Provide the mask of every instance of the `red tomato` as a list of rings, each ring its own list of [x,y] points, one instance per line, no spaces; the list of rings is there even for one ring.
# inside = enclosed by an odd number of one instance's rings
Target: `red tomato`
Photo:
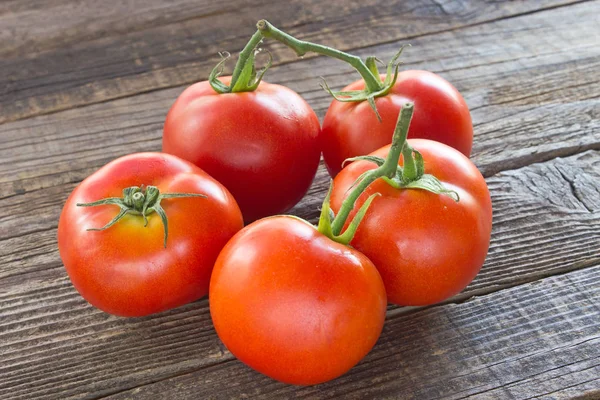
[[[383,195],[375,199],[368,210],[351,243],[358,250],[367,256],[377,267],[385,284],[389,301],[396,304],[413,306],[434,304],[458,293],[470,283],[479,271],[484,262],[490,242],[492,219],[491,199],[484,179],[473,163],[458,151],[438,142],[413,138],[407,142],[422,154],[425,162],[425,173],[435,175],[446,188],[456,191],[460,197],[460,201],[456,202],[448,196],[417,189],[395,189],[380,179],[372,183],[358,199],[355,210],[373,193],[379,192]],[[338,211],[348,189],[361,173],[376,168],[375,164],[365,161],[356,161],[344,168],[334,180],[334,187],[331,198],[331,206],[334,211]],[[390,149],[388,145],[371,154],[385,159]]]
[[[139,153],[126,156],[110,162],[79,184],[68,198],[61,214],[58,229],[58,243],[61,257],[74,286],[87,301],[106,312],[122,316],[141,316],[173,308],[198,299],[207,294],[210,276],[215,261],[222,247],[243,225],[241,213],[230,193],[220,184],[196,166],[171,155],[156,153]],[[157,212],[149,214],[146,228],[142,216],[129,214],[104,231],[86,231],[86,229],[103,227],[120,212],[117,205],[103,205],[92,207],[80,207],[76,203],[87,203],[110,197],[121,197],[123,188],[153,184],[163,193],[203,193],[207,198],[192,197],[163,199],[160,204],[168,218],[168,238],[165,249],[163,225]]]
[[[237,201],[247,222],[266,216],[281,213],[293,207],[303,196],[311,184],[318,166],[320,155],[320,145],[318,141],[320,126],[317,116],[307,103],[295,92],[283,86],[262,82],[254,92],[217,94],[206,81],[192,85],[183,92],[169,111],[165,122],[163,140],[163,151],[179,156],[199,166],[228,188]],[[228,83],[231,78],[225,78],[224,82]]]
[[[323,156],[328,169],[333,178],[342,168],[342,163],[348,158],[368,154],[385,145],[390,144],[401,106],[408,101],[414,102],[415,108],[409,131],[408,138],[423,138],[442,142],[458,150],[468,157],[471,151],[473,136],[472,122],[468,107],[460,93],[447,81],[441,77],[428,71],[409,70],[400,72],[394,86],[388,95],[374,99],[381,118],[381,123],[367,102],[346,102],[332,101],[323,122],[322,135]],[[364,80],[358,80],[342,90],[361,90],[365,88]]]
[[[309,385],[324,382],[342,375],[360,361],[376,343],[384,323],[386,307],[386,294],[381,278],[372,263],[359,252],[329,239],[305,221],[289,216],[276,216],[258,221],[246,227],[230,240],[219,256],[210,283],[210,309],[216,331],[223,342],[232,353],[249,366],[270,377],[290,384]]]

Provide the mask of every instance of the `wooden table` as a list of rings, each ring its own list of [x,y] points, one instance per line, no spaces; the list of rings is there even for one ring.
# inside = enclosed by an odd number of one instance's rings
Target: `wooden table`
[[[107,398],[111,399],[312,398],[517,399],[540,398],[600,397],[600,1],[552,0],[506,2],[473,0],[447,1],[312,1],[261,2],[193,0],[110,0],[4,0],[0,10],[0,399]],[[414,46],[404,53],[405,68],[431,70],[448,79],[463,93],[472,113],[476,133],[472,159],[486,177],[494,202],[494,226],[490,252],[481,273],[464,292],[441,305],[425,308],[390,308],[382,336],[372,352],[344,377],[316,387],[294,387],[274,382],[239,363],[220,343],[212,327],[206,299],[157,315],[134,319],[115,318],[92,307],[77,294],[66,275],[57,251],[56,228],[63,201],[79,182],[108,161],[131,152],[160,150],[162,125],[169,106],[187,85],[206,78],[221,50],[240,51],[262,17],[298,37],[327,44],[362,56],[375,55],[386,61],[405,42]],[[278,43],[266,43],[275,60],[267,79],[299,91],[322,118],[331,98],[317,86],[320,75],[336,89],[358,78],[350,68],[325,57],[307,57],[302,61]],[[292,213],[315,220],[328,180],[322,166],[310,191]]]

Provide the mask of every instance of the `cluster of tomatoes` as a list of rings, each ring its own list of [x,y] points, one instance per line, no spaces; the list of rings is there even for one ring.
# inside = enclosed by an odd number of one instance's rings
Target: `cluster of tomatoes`
[[[291,88],[259,81],[252,89],[219,93],[211,81],[197,83],[186,89],[172,106],[165,121],[162,153],[134,153],[109,163],[80,183],[67,200],[57,228],[61,258],[76,289],[94,306],[119,316],[142,316],[170,309],[209,295],[211,316],[217,333],[229,350],[243,362],[274,379],[293,384],[316,384],[340,376],[361,360],[373,347],[382,331],[388,302],[400,305],[429,305],[459,293],[476,276],[487,254],[491,230],[491,200],[484,180],[469,158],[473,135],[468,107],[458,91],[440,76],[424,71],[400,71],[387,93],[368,101],[332,101],[322,126],[311,107]],[[290,209],[305,195],[315,175],[321,154],[334,181],[323,207],[318,229],[298,217],[278,215]],[[408,135],[414,139],[398,142],[401,109],[414,104]],[[342,93],[365,90],[364,79],[349,85]],[[229,78],[220,78],[219,85],[239,86]],[[345,159],[356,160],[343,168]],[[373,175],[384,168],[386,175]]]

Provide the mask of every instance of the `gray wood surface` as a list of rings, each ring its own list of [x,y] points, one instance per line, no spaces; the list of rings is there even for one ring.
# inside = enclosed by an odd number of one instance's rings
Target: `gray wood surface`
[[[600,8],[599,1],[429,1],[403,2],[293,1],[289,4],[239,1],[125,1],[55,0],[44,2],[13,0],[0,3],[0,236],[0,399],[129,398],[399,398],[599,398],[600,276]],[[94,309],[77,294],[67,278],[56,248],[56,226],[63,202],[76,184],[106,162],[133,151],[160,151],[162,123],[170,105],[187,84],[206,77],[221,50],[238,51],[251,34],[256,20],[264,17],[297,36],[387,60],[402,43],[414,45],[404,54],[405,68],[431,69],[448,79],[463,93],[472,113],[476,134],[472,158],[486,177],[493,198],[494,220],[491,249],[480,275],[464,292],[444,304],[423,309],[390,307],[385,331],[372,353],[349,374],[328,384],[305,388],[282,385],[259,375],[236,360],[220,343],[212,327],[206,299],[147,318],[121,319]],[[317,87],[320,75],[336,88],[356,79],[356,74],[339,62],[316,56],[298,60],[291,51],[267,42],[276,62],[266,80],[287,85],[302,94],[322,118],[331,98]],[[327,184],[327,174],[321,166],[310,192],[291,212],[314,221]]]
[[[594,317],[600,310],[600,267],[549,278],[492,294],[483,298],[475,297],[464,303],[447,305],[389,317],[377,346],[362,363],[342,378],[317,387],[297,388],[275,382],[257,373],[251,372],[234,360],[107,397],[111,399],[128,399],[134,394],[141,397],[166,399],[209,398],[299,398],[320,399],[337,397],[349,399],[386,398],[445,399],[484,398],[526,398],[534,393],[539,396],[558,397],[569,390],[571,385],[579,386],[579,394],[593,396],[600,384],[600,320]]]

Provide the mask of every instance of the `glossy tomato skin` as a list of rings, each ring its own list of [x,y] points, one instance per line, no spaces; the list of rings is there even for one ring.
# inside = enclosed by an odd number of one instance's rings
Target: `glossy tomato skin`
[[[467,104],[458,91],[447,81],[438,75],[427,71],[415,70],[407,70],[399,73],[396,83],[388,95],[374,99],[381,119],[381,123],[367,102],[341,102],[333,100],[323,121],[322,138],[323,156],[328,169],[333,178],[342,168],[342,163],[348,158],[368,154],[390,143],[401,107],[408,101],[413,102],[415,107],[408,135],[409,138],[422,138],[442,142],[456,149],[469,158],[472,146],[473,134],[472,121]],[[364,81],[358,80],[342,90],[361,90],[365,88]]]
[[[312,182],[318,166],[320,155],[319,133],[320,125],[317,116],[311,108],[297,93],[283,86],[262,82],[254,92],[217,94],[207,81],[192,85],[183,92],[169,111],[165,122],[163,138],[163,151],[181,157],[200,167],[228,188],[237,201],[247,222],[266,216],[282,213],[295,205],[305,194]],[[228,77],[223,82],[230,82]]]
[[[312,385],[333,379],[345,373],[362,359],[375,344],[382,330],[386,308],[386,298],[384,286],[376,269],[366,257],[355,250],[332,241],[306,222],[290,216],[277,216],[260,220],[246,227],[230,240],[219,256],[211,280],[209,297],[211,314],[216,331],[223,342],[236,357],[259,372],[286,383],[300,385]]]
[[[220,184],[199,168],[172,155],[157,153],[137,153],[120,158],[109,163],[80,183],[67,199],[59,220],[58,241],[60,256],[75,287],[88,302],[106,312],[121,316],[142,316],[176,307],[207,295],[211,271],[218,254],[227,241],[244,226],[241,213],[231,194]],[[86,231],[86,229],[102,227],[118,213],[119,209],[115,204],[92,207],[77,207],[77,203],[91,202],[108,197],[121,197],[123,188],[154,184],[162,193],[173,192],[205,194],[209,198],[181,198],[165,199],[160,203],[167,215],[169,233],[166,249],[163,244],[164,234],[160,218],[156,213],[149,214],[147,228],[141,216],[128,215],[111,227],[103,231]]]
[[[437,195],[427,191],[414,189],[394,189],[379,179],[370,185],[357,202],[356,210],[370,194],[378,192],[383,195],[374,200],[357,231],[351,244],[368,257],[377,267],[385,284],[389,301],[394,304],[410,306],[421,306],[437,303],[460,292],[473,280],[483,264],[489,247],[492,222],[492,208],[490,196],[485,180],[472,162],[458,151],[438,142],[420,139],[413,139],[408,142],[424,156],[426,173],[434,174],[449,189],[457,191],[460,197],[459,203],[445,195]],[[346,166],[335,179],[331,201],[332,209],[337,212],[348,188],[362,172],[375,168],[375,164],[364,161],[359,161]],[[388,145],[371,154],[385,158],[389,150]]]

